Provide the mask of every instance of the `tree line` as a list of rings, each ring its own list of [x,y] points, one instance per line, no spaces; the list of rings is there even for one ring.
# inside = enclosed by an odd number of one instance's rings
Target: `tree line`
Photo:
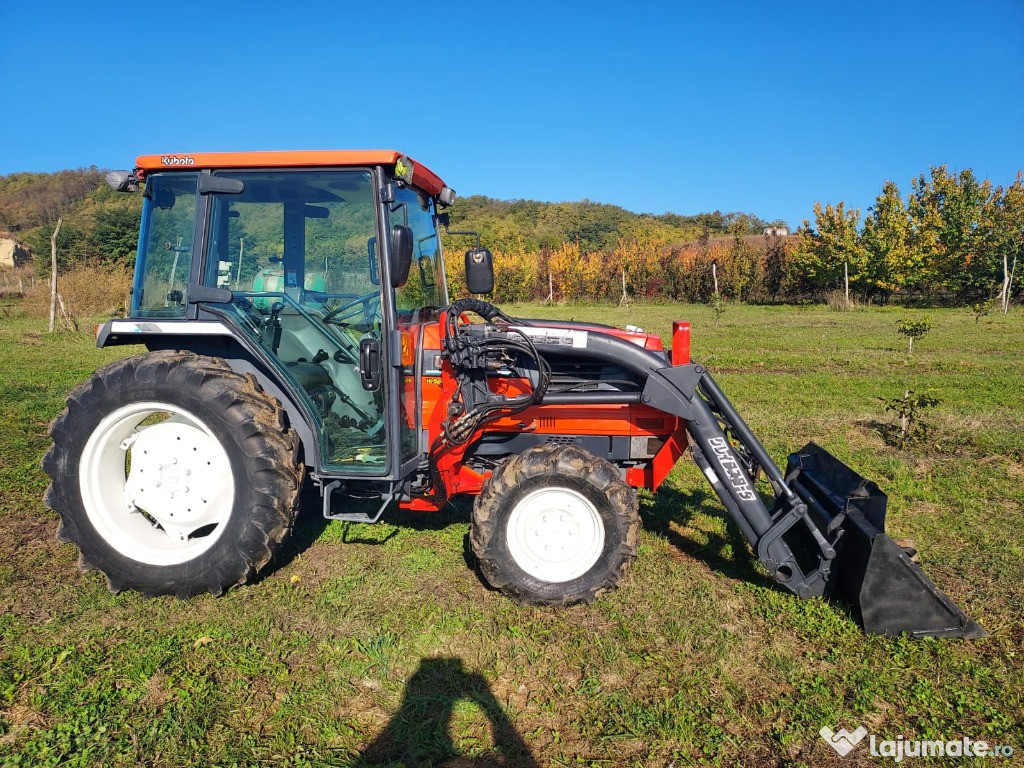
[[[1008,283],[1015,263],[1024,256],[1024,178],[1019,172],[1014,183],[1004,187],[977,178],[970,168],[954,174],[945,166],[938,166],[912,180],[910,193],[904,198],[895,182],[887,180],[862,223],[859,209],[849,209],[843,202],[825,205],[814,203],[814,225],[805,220],[799,231],[799,243],[792,256],[800,290],[823,290],[843,288],[848,273],[850,288],[865,298],[883,300],[896,296],[919,298],[926,302],[975,303],[1015,289]]]
[[[779,238],[760,234],[768,222],[751,213],[637,214],[616,206],[589,201],[552,203],[529,200],[498,200],[478,195],[459,199],[451,210],[452,230],[476,230],[495,253],[496,301],[608,301],[635,300],[711,301],[714,297],[747,302],[821,301],[831,292],[849,290],[852,296],[868,301],[972,304],[1002,295],[1018,295],[1024,254],[1024,180],[1020,174],[1007,187],[978,179],[970,169],[954,173],[940,165],[910,181],[910,193],[904,196],[895,182],[887,181],[866,215],[842,202],[813,205],[813,221],[806,219],[794,235]],[[58,215],[64,218],[58,242],[61,271],[80,263],[132,266],[137,242],[141,196],[114,193],[102,181],[102,171],[94,167],[53,173],[21,173],[0,177],[0,231],[10,231],[38,254],[49,253],[49,238]],[[460,292],[463,278],[462,251],[472,240],[450,235],[446,239],[446,269],[453,296]],[[50,269],[47,258],[36,258],[36,268],[44,277]]]
[[[1004,187],[977,178],[970,168],[956,174],[938,165],[911,181],[911,192],[904,198],[895,182],[887,180],[866,215],[844,203],[813,205],[814,221],[806,220],[792,237],[753,236],[749,220],[711,226],[706,214],[694,217],[654,217],[651,226],[620,232],[615,244],[593,248],[578,240],[537,247],[518,242],[495,253],[496,298],[501,301],[579,301],[639,299],[707,302],[717,298],[751,302],[825,301],[834,293],[870,302],[977,305],[998,299],[1005,305],[1021,293],[1020,274],[1024,267],[1024,176]],[[450,282],[459,290],[460,257],[449,249],[446,261]],[[689,239],[681,243],[659,225],[683,223]]]

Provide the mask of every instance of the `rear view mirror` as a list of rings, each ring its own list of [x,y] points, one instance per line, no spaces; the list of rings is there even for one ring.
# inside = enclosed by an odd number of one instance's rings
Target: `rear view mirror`
[[[391,239],[389,253],[389,264],[391,276],[391,285],[395,288],[400,288],[406,283],[411,266],[413,251],[413,231],[407,226],[396,224],[391,227]]]
[[[490,251],[485,248],[478,247],[466,251],[465,258],[466,280],[467,290],[473,294],[483,294],[492,292],[494,287],[493,257]]]

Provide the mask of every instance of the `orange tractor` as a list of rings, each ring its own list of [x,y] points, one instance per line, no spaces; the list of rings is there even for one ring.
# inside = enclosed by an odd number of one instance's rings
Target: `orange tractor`
[[[430,513],[460,494],[474,495],[470,543],[485,581],[520,601],[547,605],[590,601],[618,584],[636,552],[639,527],[637,487],[655,491],[687,449],[770,575],[797,596],[845,599],[869,632],[974,637],[982,630],[931,583],[906,552],[884,533],[885,494],[813,443],[791,455],[784,473],[769,456],[706,369],[689,359],[689,325],[676,323],[669,351],[658,337],[636,328],[512,318],[479,297],[449,301],[439,238],[455,193],[426,167],[394,151],[308,151],[150,155],[139,157],[134,171],[109,173],[108,181],[120,191],[142,191],[144,201],[130,313],[97,329],[98,346],[144,344],[148,351],[107,365],[70,393],[66,409],[52,424],[53,446],[42,463],[52,480],[45,500],[61,517],[60,537],[79,546],[84,566],[102,570],[112,589],[185,596],[244,583],[265,566],[290,530],[306,479],[319,490],[326,518],[375,522],[390,504]],[[466,254],[465,286],[477,297],[493,290],[492,256],[478,241]],[[355,512],[352,498],[380,500],[377,513]]]

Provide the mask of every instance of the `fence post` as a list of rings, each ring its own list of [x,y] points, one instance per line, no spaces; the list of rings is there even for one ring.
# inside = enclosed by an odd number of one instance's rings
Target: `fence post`
[[[712,264],[714,291],[715,295],[720,295],[719,290],[719,286],[717,276],[717,262],[713,260]]]
[[[55,329],[56,314],[57,306],[57,240],[62,224],[62,217],[59,217],[55,228],[52,234],[51,239],[51,292],[49,312],[49,323],[48,332],[52,333]]]
[[[1002,298],[1002,310],[1004,315],[1008,313],[1009,304],[1012,293],[1012,285],[1014,277],[1017,260],[1017,255],[1015,252],[1012,266],[1006,275],[1007,257],[1004,253],[1004,273],[1006,276],[1004,283],[1004,294]]]
[[[850,302],[849,293],[849,286],[848,265],[848,261],[844,261],[844,274],[845,296],[845,302],[848,306]]]

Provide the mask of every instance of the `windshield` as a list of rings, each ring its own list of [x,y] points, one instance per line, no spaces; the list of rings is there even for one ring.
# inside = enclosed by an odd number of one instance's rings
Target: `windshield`
[[[403,187],[396,190],[395,201],[390,207],[389,218],[389,228],[396,224],[405,224],[413,230],[413,262],[406,285],[396,291],[396,306],[401,316],[422,317],[424,309],[441,307],[447,303],[444,280],[440,243],[435,224],[433,200],[428,196],[410,187]]]
[[[185,316],[185,294],[190,274],[197,193],[198,174],[177,172],[147,176],[132,297],[131,316],[175,318]]]

